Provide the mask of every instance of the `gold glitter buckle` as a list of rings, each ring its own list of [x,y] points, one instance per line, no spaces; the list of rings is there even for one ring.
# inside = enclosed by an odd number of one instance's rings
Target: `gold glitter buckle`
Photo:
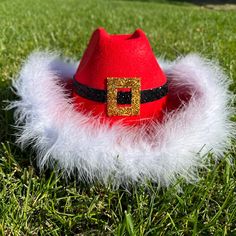
[[[139,78],[116,78],[110,77],[108,78],[107,79],[107,115],[110,116],[132,116],[139,115],[140,111],[140,87],[141,83]],[[127,88],[131,89],[131,104],[129,105],[118,105],[117,103],[118,89],[124,89]]]

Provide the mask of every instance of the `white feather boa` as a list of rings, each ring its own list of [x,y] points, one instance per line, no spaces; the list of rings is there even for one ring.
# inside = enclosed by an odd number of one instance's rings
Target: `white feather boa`
[[[138,182],[143,183],[148,179],[164,186],[174,183],[177,177],[182,177],[189,181],[195,180],[198,168],[206,165],[206,159],[202,156],[212,150],[215,159],[219,158],[229,146],[229,139],[232,135],[233,125],[229,118],[231,114],[231,108],[229,107],[230,95],[227,90],[227,77],[217,65],[196,55],[189,55],[172,62],[164,62],[160,63],[170,82],[170,93],[179,93],[184,89],[188,89],[192,98],[179,109],[166,115],[164,122],[160,123],[153,121],[151,126],[154,131],[152,138],[145,137],[145,125],[141,128],[128,128],[116,123],[111,127],[107,124],[100,124],[98,120],[89,114],[85,115],[76,111],[73,106],[69,97],[69,93],[60,83],[73,76],[79,63],[72,62],[66,63],[55,54],[38,52],[31,55],[25,63],[17,79],[13,85],[20,100],[12,102],[11,107],[16,107],[15,114],[17,126],[20,130],[18,141],[21,145],[33,145],[37,152],[37,159],[40,168],[56,165],[60,169],[70,175],[76,172],[79,178],[88,181],[100,181],[106,184],[111,182],[116,185]]]

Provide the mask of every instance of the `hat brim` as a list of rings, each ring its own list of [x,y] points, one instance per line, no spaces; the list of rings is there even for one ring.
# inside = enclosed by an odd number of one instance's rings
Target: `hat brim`
[[[17,126],[20,130],[18,141],[22,146],[32,144],[37,151],[37,159],[40,168],[55,165],[69,175],[75,171],[79,178],[88,181],[93,181],[97,180],[103,183],[111,183],[118,185],[133,182],[143,183],[148,179],[166,186],[174,182],[178,177],[182,177],[189,181],[195,180],[198,168],[206,165],[207,161],[203,155],[212,150],[215,159],[219,158],[229,145],[228,138],[232,135],[233,125],[229,118],[231,114],[231,109],[228,105],[230,99],[230,95],[227,89],[228,85],[227,77],[217,65],[196,55],[189,55],[172,62],[159,62],[169,81],[169,92],[173,98],[180,98],[184,90],[190,95],[188,101],[182,101],[178,109],[171,111],[166,111],[162,124],[155,120],[148,125],[140,127],[126,127],[119,123],[112,125],[102,124],[90,114],[79,113],[74,107],[70,94],[64,83],[70,80],[76,71],[78,63],[74,62],[66,62],[59,58],[57,54],[38,52],[32,54],[25,63],[21,71],[18,79],[14,81],[13,85],[20,100],[11,103],[11,107],[16,107],[15,115],[17,122]],[[152,135],[146,135],[146,129],[151,127]]]

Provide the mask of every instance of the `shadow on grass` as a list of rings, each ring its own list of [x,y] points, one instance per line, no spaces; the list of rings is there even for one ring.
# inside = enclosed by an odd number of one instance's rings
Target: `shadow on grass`
[[[13,110],[6,110],[6,108],[9,103],[9,101],[15,100],[16,98],[10,86],[10,82],[8,83],[1,84],[0,93],[0,142],[2,142],[8,140],[12,140],[13,138],[14,129]]]
[[[199,0],[182,0],[184,1],[178,0],[124,0],[122,1],[127,1],[148,2],[165,3],[169,3],[181,5],[181,4],[190,3],[201,6],[208,5],[216,5],[231,4],[235,4],[236,6],[236,0]]]
[[[30,153],[30,156],[35,156],[29,148],[24,149],[26,150],[21,150],[21,149],[16,143],[17,136],[16,134],[18,130],[17,130],[15,126],[14,113],[15,109],[7,109],[7,107],[10,103],[10,101],[14,101],[18,99],[16,95],[14,93],[11,87],[11,81],[10,80],[3,82],[0,87],[0,151],[1,155],[8,159],[9,169],[11,164],[15,162],[15,166],[19,164],[21,168],[23,168],[27,167],[33,163],[32,159],[28,157]]]

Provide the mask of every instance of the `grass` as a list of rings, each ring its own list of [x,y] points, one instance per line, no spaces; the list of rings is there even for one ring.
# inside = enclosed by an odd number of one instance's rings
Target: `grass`
[[[4,100],[12,100],[16,98],[10,89],[10,78],[15,76],[23,61],[31,51],[37,48],[42,49],[59,50],[63,55],[77,59],[81,57],[92,31],[99,26],[103,26],[109,33],[131,33],[137,28],[141,28],[146,32],[155,53],[169,59],[173,59],[180,55],[192,52],[199,52],[207,58],[218,60],[229,76],[232,81],[231,91],[236,92],[236,16],[234,8],[222,8],[212,9],[204,8],[188,3],[161,1],[144,1],[50,0],[35,1],[31,0],[0,0],[0,94],[1,98],[0,127],[0,235],[154,235],[236,235],[236,196],[235,143],[218,164],[213,162],[208,170],[199,170],[200,182],[186,185],[181,179],[177,184],[183,189],[179,191],[175,185],[167,189],[159,189],[155,184],[149,183],[147,188],[135,186],[127,190],[121,188],[117,190],[97,184],[89,185],[71,180],[66,182],[61,176],[57,176],[54,171],[48,171],[40,174],[35,164],[35,154],[30,148],[22,152],[14,143],[13,112],[2,110],[5,105]]]

